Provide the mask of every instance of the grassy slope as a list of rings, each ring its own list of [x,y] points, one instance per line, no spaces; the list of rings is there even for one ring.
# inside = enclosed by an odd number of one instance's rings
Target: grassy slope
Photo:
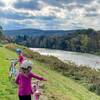
[[[34,61],[35,68],[33,68],[33,72],[37,73],[39,75],[43,76],[47,79],[49,80],[46,83],[44,90],[45,90],[45,95],[43,96],[49,99],[47,100],[100,100],[100,97],[90,92],[82,86],[78,84],[72,80],[63,76],[56,72],[52,71],[47,68],[48,67],[44,65],[39,63],[39,62]],[[0,47],[0,100],[18,100],[17,96],[17,92],[16,85],[12,84],[8,79],[8,72],[10,61],[5,59],[8,58],[12,58],[16,57],[16,54],[15,53],[4,48]],[[41,69],[49,72],[47,73],[49,74],[44,73]],[[43,100],[45,99],[40,99]]]

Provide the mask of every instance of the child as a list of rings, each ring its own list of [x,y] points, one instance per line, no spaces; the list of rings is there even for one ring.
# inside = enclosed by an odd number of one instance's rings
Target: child
[[[18,84],[19,90],[18,94],[19,96],[19,100],[31,100],[31,96],[32,92],[31,82],[32,78],[35,78],[41,81],[45,81],[45,79],[32,73],[31,74],[32,64],[30,61],[26,60],[24,61],[23,62],[20,67],[21,69],[21,70],[18,75],[16,79],[16,83]]]
[[[22,50],[20,49],[16,49],[16,53],[18,54],[18,61],[20,66],[25,59],[24,55],[22,54]]]

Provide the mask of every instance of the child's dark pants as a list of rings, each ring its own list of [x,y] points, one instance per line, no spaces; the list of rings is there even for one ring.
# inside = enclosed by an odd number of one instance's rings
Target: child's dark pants
[[[31,95],[25,95],[23,96],[19,96],[19,100],[31,100]]]

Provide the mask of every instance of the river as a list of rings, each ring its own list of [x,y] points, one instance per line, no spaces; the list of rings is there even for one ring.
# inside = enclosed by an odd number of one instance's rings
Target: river
[[[86,65],[92,68],[100,69],[100,56],[94,55],[93,54],[83,53],[73,52],[61,50],[50,49],[38,48],[30,48],[31,50],[39,53],[42,55],[49,55],[50,57],[50,55],[54,56],[58,58],[64,62],[66,62],[68,60],[73,62],[78,65]]]

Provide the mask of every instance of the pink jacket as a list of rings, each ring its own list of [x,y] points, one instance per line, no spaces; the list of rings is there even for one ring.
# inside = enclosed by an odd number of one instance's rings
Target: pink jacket
[[[18,95],[22,96],[23,95],[28,95],[32,94],[31,80],[33,78],[35,78],[39,80],[44,80],[44,78],[40,77],[35,74],[31,73],[28,74],[28,77],[24,75],[21,73],[20,72],[16,79],[16,83],[18,84],[19,91],[18,89]]]
[[[22,55],[24,54],[22,54],[18,56],[18,61],[21,65],[22,63],[25,59],[26,58]]]

